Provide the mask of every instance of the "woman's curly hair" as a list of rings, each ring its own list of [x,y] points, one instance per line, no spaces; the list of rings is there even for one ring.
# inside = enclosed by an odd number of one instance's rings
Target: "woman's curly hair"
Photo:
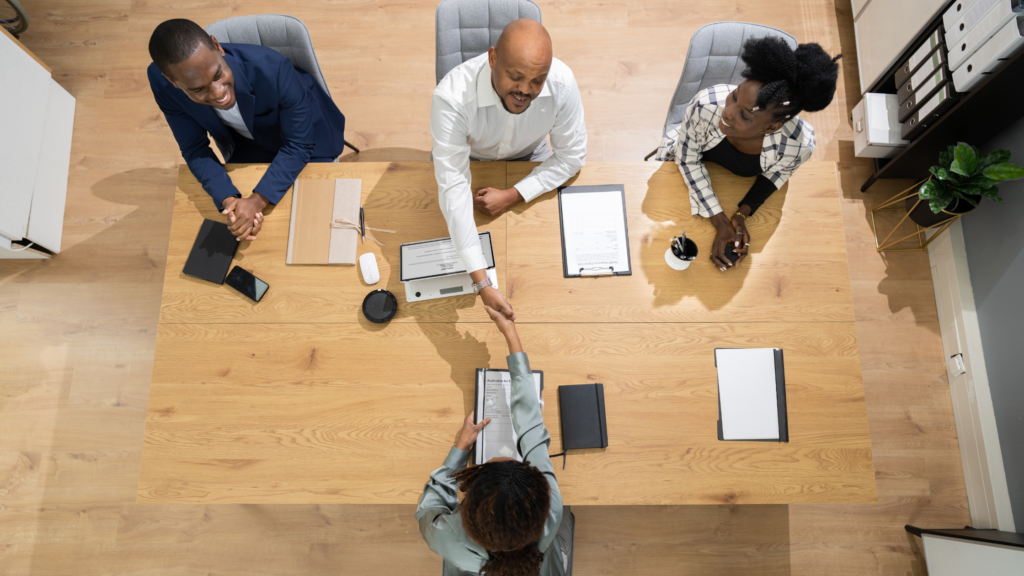
[[[838,61],[842,56],[831,57],[816,43],[801,44],[793,51],[784,39],[776,37],[753,38],[744,43],[741,57],[747,68],[741,73],[744,78],[763,82],[756,104],[760,109],[772,110],[774,121],[787,118],[804,110],[812,112],[824,109],[830,104],[834,96],[838,74]]]
[[[465,493],[461,503],[462,526],[470,537],[489,551],[490,558],[481,571],[488,576],[537,576],[544,557],[538,546],[550,508],[550,487],[542,472],[528,463],[511,460],[484,464],[464,469],[452,475],[459,483],[459,489]]]

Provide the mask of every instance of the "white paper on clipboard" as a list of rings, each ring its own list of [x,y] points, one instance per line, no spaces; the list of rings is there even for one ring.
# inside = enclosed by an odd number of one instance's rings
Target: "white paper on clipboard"
[[[631,272],[624,198],[624,189],[622,185],[568,187],[559,192],[559,202],[562,231],[564,273],[566,277],[594,275],[627,275]]]

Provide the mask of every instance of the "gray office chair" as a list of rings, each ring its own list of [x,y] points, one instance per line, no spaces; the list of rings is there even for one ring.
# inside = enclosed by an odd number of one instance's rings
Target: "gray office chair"
[[[236,43],[266,46],[286,56],[295,67],[311,75],[330,97],[330,91],[324,79],[316,57],[308,30],[301,20],[291,16],[276,14],[265,14],[233,17],[215,22],[206,27],[206,32],[216,37],[219,42]],[[345,140],[343,144],[358,153],[361,151]]]
[[[574,538],[575,518],[569,506],[563,506],[563,519],[556,538],[561,541],[560,545],[564,551],[568,547],[567,558],[564,563],[566,576],[572,576],[574,549]],[[448,576],[449,566],[443,560],[442,567],[442,576]],[[476,576],[471,573],[464,572],[459,576]]]
[[[740,57],[743,44],[751,38],[774,36],[782,38],[795,50],[797,40],[790,34],[768,26],[739,22],[718,22],[703,26],[691,37],[681,77],[670,105],[663,131],[662,145],[646,156],[645,161],[657,153],[656,160],[663,160],[674,144],[690,101],[699,91],[717,84],[738,84],[743,81],[741,74],[745,67]]]
[[[436,83],[440,82],[449,71],[464,62],[485,52],[495,44],[503,29],[512,21],[523,18],[529,18],[541,23],[541,12],[536,3],[531,0],[444,0],[437,6],[435,23],[436,43]]]

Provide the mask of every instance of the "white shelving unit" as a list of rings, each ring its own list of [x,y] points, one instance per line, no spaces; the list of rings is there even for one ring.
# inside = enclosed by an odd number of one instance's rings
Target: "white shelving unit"
[[[0,93],[0,108],[4,115],[3,128],[0,132],[0,249],[0,258],[48,258],[60,252],[67,187],[75,104],[75,99],[52,79],[50,70],[4,30],[0,35]],[[27,249],[11,242],[32,243]]]

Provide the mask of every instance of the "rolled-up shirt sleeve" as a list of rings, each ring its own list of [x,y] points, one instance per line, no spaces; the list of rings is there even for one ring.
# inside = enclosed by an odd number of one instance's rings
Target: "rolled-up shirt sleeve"
[[[801,122],[796,124],[797,130],[786,138],[779,138],[779,153],[780,161],[771,166],[763,175],[774,184],[776,189],[781,189],[798,167],[809,160],[816,147],[816,140],[813,128],[808,124]]]
[[[555,189],[577,173],[585,165],[587,142],[587,133],[584,121],[584,113],[580,93],[574,77],[570,77],[566,86],[564,98],[557,111],[554,125],[550,132],[552,156],[531,171],[529,175],[517,183],[515,187],[527,203],[539,195]]]
[[[451,237],[458,253],[466,266],[468,272],[484,269],[486,265],[478,235],[473,210],[470,165],[470,146],[467,139],[468,131],[467,120],[447,100],[435,94],[432,101],[430,128],[433,142],[432,149],[435,177],[438,185],[439,203]]]
[[[680,135],[676,147],[675,156],[676,162],[689,190],[692,215],[698,215],[709,218],[723,211],[711,186],[711,182],[702,159],[705,142],[705,121],[701,116],[703,107],[699,101],[700,93],[688,105]]]

